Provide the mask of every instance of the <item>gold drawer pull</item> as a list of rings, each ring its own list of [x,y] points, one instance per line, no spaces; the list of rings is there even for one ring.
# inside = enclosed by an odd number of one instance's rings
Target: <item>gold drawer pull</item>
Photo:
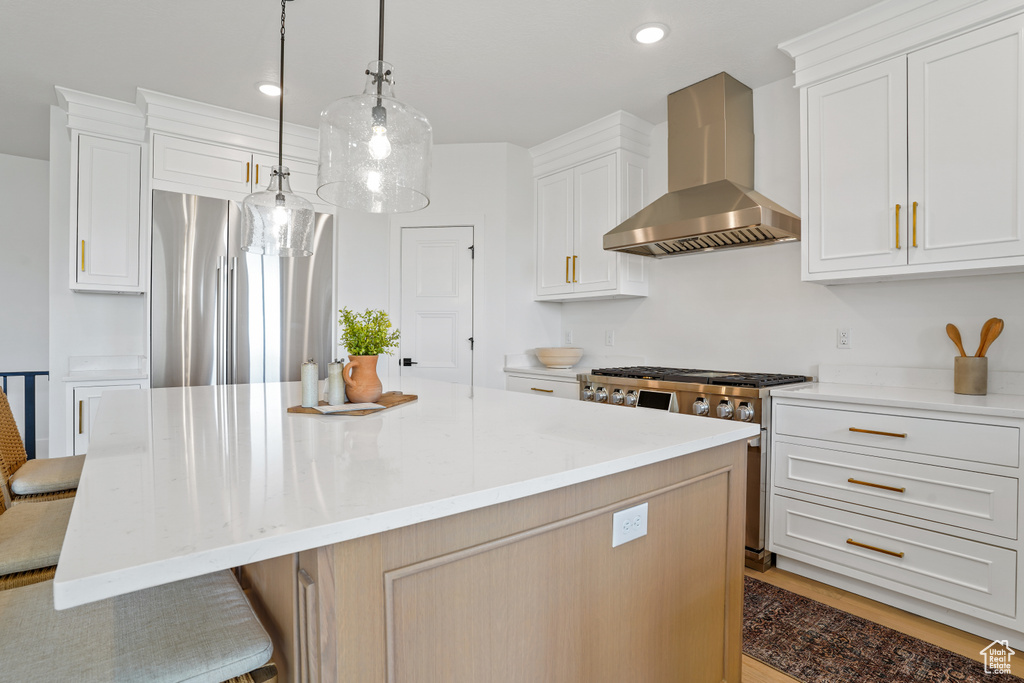
[[[876,435],[898,438],[907,438],[907,433],[895,433],[872,430],[856,428],[851,427],[848,431],[852,432]]]
[[[902,493],[906,492],[904,487],[896,487],[862,481],[852,478],[848,478],[848,482],[859,485],[877,488]]]
[[[899,217],[901,206],[900,204],[896,204],[895,211],[895,226],[896,248],[898,251],[900,248],[900,219]]]
[[[847,539],[846,543],[855,546],[899,558],[904,558],[904,552],[897,552],[888,550],[857,542],[851,539]]]
[[[531,387],[531,391],[534,391],[548,393],[553,393],[554,390],[548,389],[543,389],[539,388]]]

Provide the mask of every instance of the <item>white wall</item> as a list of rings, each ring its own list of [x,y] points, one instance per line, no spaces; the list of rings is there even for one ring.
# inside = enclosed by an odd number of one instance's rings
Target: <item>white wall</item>
[[[65,386],[61,381],[68,371],[68,358],[74,356],[148,356],[146,309],[146,297],[137,295],[78,293],[70,291],[70,243],[72,231],[70,201],[70,141],[65,111],[51,106],[49,184],[49,345],[48,361],[52,390],[49,398],[50,434],[50,456],[70,455],[69,435],[65,402]]]
[[[48,366],[47,346],[48,330],[48,162],[0,154],[0,203],[4,208],[4,217],[0,224],[0,330],[0,372],[30,371],[45,371]],[[48,382],[45,377],[36,381],[36,432],[37,456],[46,457],[48,442]],[[24,439],[24,398],[22,380],[11,378],[8,385],[9,399],[20,431]]]
[[[816,374],[820,363],[950,369],[956,351],[943,330],[949,321],[958,325],[971,352],[976,348],[982,323],[993,315],[1005,319],[1006,329],[989,351],[991,370],[1024,372],[1024,274],[960,277],[881,283],[826,286],[800,282],[800,244],[794,243],[686,256],[654,262],[650,294],[646,299],[562,304],[562,324],[591,355],[613,351],[604,346],[605,330],[615,330],[615,352],[643,354],[651,364],[743,371]],[[789,78],[754,90],[756,189],[796,213],[800,211],[799,96]],[[664,124],[655,128],[651,159],[650,201],[665,192],[667,171],[665,151],[666,129]],[[836,349],[836,328],[849,327],[852,331],[853,349]]]

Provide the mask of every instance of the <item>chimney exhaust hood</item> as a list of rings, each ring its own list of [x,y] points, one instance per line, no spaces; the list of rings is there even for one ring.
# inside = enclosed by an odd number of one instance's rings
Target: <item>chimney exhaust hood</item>
[[[800,239],[800,218],[752,189],[754,177],[753,102],[751,89],[724,72],[668,95],[668,193],[603,236],[603,249],[659,258],[719,249],[762,245]]]

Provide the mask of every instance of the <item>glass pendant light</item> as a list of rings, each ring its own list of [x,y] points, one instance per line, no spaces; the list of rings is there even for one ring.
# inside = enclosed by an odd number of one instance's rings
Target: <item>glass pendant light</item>
[[[323,199],[344,208],[373,213],[391,213],[417,211],[429,205],[429,176],[431,161],[432,129],[424,115],[394,98],[393,66],[383,60],[384,32],[384,0],[380,1],[380,11],[378,59],[370,63],[366,71],[367,82],[363,93],[341,99],[328,106],[321,114],[318,184],[317,194]]]
[[[292,193],[289,182],[289,169],[283,165],[283,111],[284,89],[285,12],[286,0],[282,0],[281,30],[280,82],[278,165],[273,167],[269,184],[266,190],[253,193],[246,197],[242,206],[242,250],[252,254],[275,255],[287,257],[312,255],[312,250],[315,214],[313,205],[307,200]]]

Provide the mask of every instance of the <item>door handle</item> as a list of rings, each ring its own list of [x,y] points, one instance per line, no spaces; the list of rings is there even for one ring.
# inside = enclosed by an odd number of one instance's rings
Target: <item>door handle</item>
[[[258,187],[259,183],[259,164],[255,164],[255,183]]]
[[[250,183],[250,166],[251,162],[246,162],[246,179],[245,181],[247,184]]]
[[[577,282],[577,266],[576,268],[577,257],[575,254],[572,258],[572,282],[575,283]]]
[[[230,328],[230,363],[227,369],[229,383],[237,383],[237,352],[238,346],[237,313],[238,304],[237,285],[237,257],[232,257],[228,276],[230,295],[228,301],[228,324]]]
[[[917,246],[917,212],[918,202],[914,201],[912,205],[912,246],[916,248]]]
[[[566,256],[566,283],[570,283],[569,275],[570,263],[570,256]],[[83,269],[84,271],[84,267],[83,265]]]
[[[402,358],[400,364],[405,367],[409,367],[413,365],[418,364],[418,362],[414,361],[410,358]]]
[[[83,434],[83,428],[84,420],[83,418],[84,414],[83,405],[84,401],[79,400],[78,405],[78,434]]]
[[[895,226],[896,248],[898,251],[900,248],[900,218],[899,218],[901,206],[900,204],[896,204],[895,209]]]

